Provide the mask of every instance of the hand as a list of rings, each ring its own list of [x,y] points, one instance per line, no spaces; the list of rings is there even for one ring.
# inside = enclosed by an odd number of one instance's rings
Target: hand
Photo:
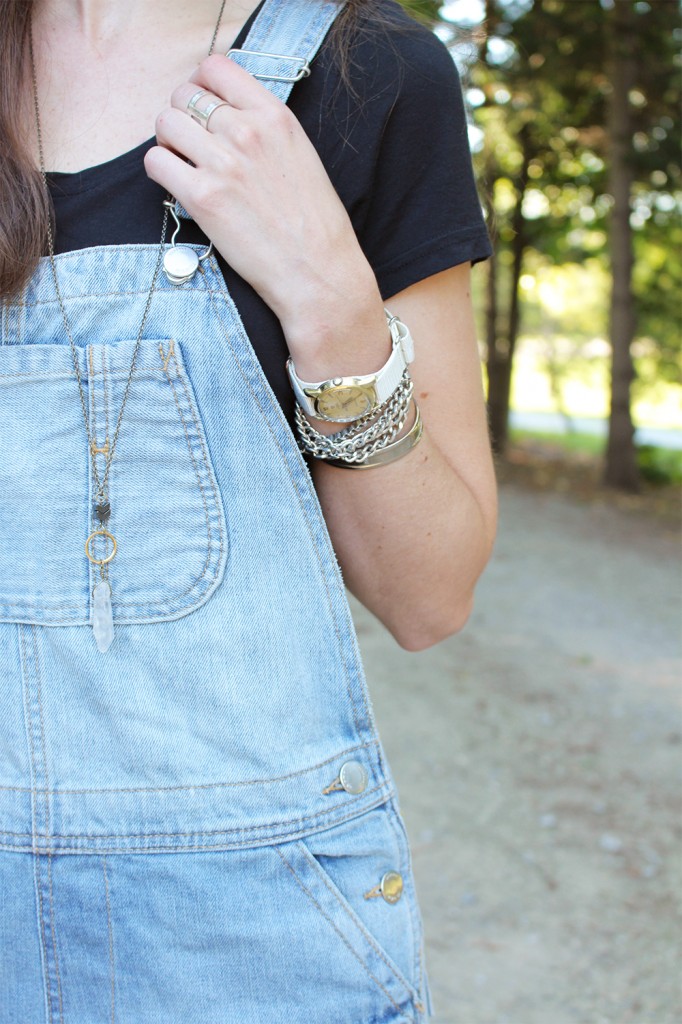
[[[216,55],[206,58],[189,80],[174,91],[170,105],[156,120],[157,144],[145,156],[146,172],[180,201],[230,265],[251,284],[280,319],[289,337],[304,336],[312,321],[332,322],[344,304],[363,303],[363,286],[376,318],[379,300],[373,275],[362,253],[348,216],[310,140],[291,111],[247,72],[226,56]],[[197,101],[201,110],[217,99],[228,101],[211,115],[208,130],[191,118],[186,104],[201,87],[209,93]]]

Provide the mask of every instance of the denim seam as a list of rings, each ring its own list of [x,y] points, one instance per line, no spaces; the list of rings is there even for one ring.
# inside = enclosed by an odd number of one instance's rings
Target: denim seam
[[[201,495],[206,525],[207,537],[207,546],[205,562],[200,574],[189,589],[193,589],[199,581],[206,575],[210,563],[212,542],[212,527],[206,492],[201,476],[183,413],[180,406],[175,383],[172,379],[163,353],[163,349],[160,342],[159,349],[162,362],[162,368],[171,390],[181,424]],[[187,389],[183,387],[196,430],[197,428],[196,418],[187,394]],[[210,479],[206,457],[202,444],[204,467]],[[222,531],[220,531],[220,542],[218,566],[222,555]],[[179,369],[177,359],[172,358],[176,374],[179,378]],[[214,494],[214,501],[216,501],[215,488],[213,488]],[[217,566],[213,578],[214,580],[217,573]],[[184,596],[189,591],[185,591],[180,597]],[[173,347],[172,341],[169,346]]]
[[[215,302],[215,294],[220,295],[226,303],[228,299],[226,292],[209,289],[210,300],[226,342],[234,358],[240,373],[255,403],[260,411],[266,426],[280,454],[298,501],[318,563],[322,580],[327,594],[327,599],[346,680],[346,686],[351,705],[356,734],[361,735],[357,706],[351,683],[349,668],[341,637],[332,599],[325,564],[318,547],[308,512],[302,499],[297,482],[294,478],[283,450],[268,420],[259,398],[254,391],[252,385],[230,340],[228,332]],[[332,548],[331,557],[335,560],[336,556]],[[368,718],[368,709],[364,713]]]
[[[312,893],[306,886],[292,867],[282,852],[275,846],[275,850],[280,857],[285,866],[289,871],[298,885],[336,933],[344,944],[373,982],[379,987],[391,1004],[398,1012],[402,1012],[400,1006],[380,981],[371,971],[363,959],[321,906]]]
[[[46,839],[119,839],[132,838],[149,839],[157,837],[168,838],[183,836],[198,836],[227,835],[246,831],[250,832],[265,830],[280,826],[294,826],[318,818],[323,818],[332,814],[335,808],[328,808],[323,811],[319,811],[312,814],[299,816],[283,822],[272,822],[228,829],[202,830],[194,830],[183,832],[119,833],[108,834],[92,833],[53,833],[44,835]],[[363,800],[368,796],[379,791],[388,785],[385,781],[352,799],[346,802],[351,805]],[[28,833],[23,833],[0,831],[0,835],[28,836]]]
[[[106,859],[103,855],[101,859],[104,879],[108,934],[110,975],[111,993],[111,1024],[115,1024],[115,971],[113,937],[113,930],[109,889],[106,867]]]
[[[38,894],[39,912],[39,928],[43,962],[43,972],[44,992],[48,1015],[48,1024],[52,1024],[53,1020],[51,991],[49,980],[47,946],[45,931],[44,913],[41,878],[41,860],[42,854],[36,854],[34,866],[34,883]]]
[[[35,787],[36,768],[34,743],[29,700],[29,671],[26,653],[25,629],[19,626],[19,634],[20,656],[23,674],[24,703],[26,720],[26,730],[28,736],[32,783],[32,817],[31,848],[35,846],[37,835],[36,805],[38,797]],[[48,1024],[52,1024],[52,1014],[48,967],[47,945],[46,941],[41,876],[41,856],[36,854],[34,862],[34,884],[37,897],[38,909],[38,928],[40,939],[43,969],[43,978],[44,994],[48,1017]]]
[[[36,371],[29,370],[12,372],[0,373],[0,379],[27,378],[35,377],[41,380],[47,378],[57,378],[65,380],[71,380],[73,375],[66,371],[50,371],[41,369]],[[146,367],[134,371],[133,378],[152,378],[164,372],[163,368],[155,369]],[[111,375],[119,374],[123,376],[122,371],[114,370]]]
[[[29,745],[29,754],[31,765],[31,777],[32,785],[30,791],[32,795],[32,826],[31,837],[37,836],[37,828],[36,808],[38,797],[38,788],[36,784],[35,749],[31,724],[31,717],[28,699],[28,663],[26,655],[25,628],[19,624],[19,634],[20,656],[23,673],[24,705],[26,724],[26,729]],[[17,833],[17,835],[27,835],[24,833]]]
[[[102,367],[103,381],[105,400],[104,406],[105,416],[105,436],[109,439],[109,417],[110,395],[110,376],[107,355],[107,346],[102,348]]]
[[[148,293],[148,289],[116,290],[111,290],[99,293],[94,292],[63,294],[64,302],[84,299],[115,297],[123,297],[146,296]],[[58,305],[57,298],[52,299],[39,299],[22,302],[21,305],[22,310],[42,306],[54,306]],[[189,287],[183,286],[184,293],[199,291],[203,291],[203,287]],[[170,292],[169,288],[156,291],[166,292]]]
[[[350,917],[363,935],[368,943],[399,983],[403,985],[410,999],[414,1001],[416,993],[406,978],[389,962],[387,955],[350,906],[343,902],[335,891],[324,870],[314,856],[307,848],[304,841],[299,840],[296,845],[302,852],[310,866],[341,909],[343,913]],[[295,874],[295,868],[291,867]]]
[[[394,800],[388,802],[386,818],[395,838],[400,858],[404,863],[407,876],[410,882],[410,889],[414,888],[414,880],[409,843],[406,836],[393,816],[400,814]],[[414,964],[416,969],[417,990],[421,999],[423,991],[420,932],[415,917],[415,909],[412,898],[407,899],[412,935],[412,940]],[[420,1012],[424,1011],[424,1007],[420,1005]]]
[[[57,990],[59,1006],[59,1016],[60,1024],[64,1024],[62,990],[58,954],[55,912],[53,893],[52,868],[52,852],[47,852],[47,868],[49,891],[50,915],[50,924],[52,936],[53,953],[57,983]]]
[[[92,465],[93,461],[97,461],[97,455],[90,450],[90,440],[98,441],[98,426],[96,392],[96,372],[94,366],[94,360],[93,345],[88,345],[85,353],[87,368],[91,376],[88,382],[89,414],[89,424],[86,430],[87,438],[87,454],[88,510],[87,517],[89,534],[95,527],[92,521],[94,517],[93,500],[93,492],[96,485]],[[82,612],[88,619],[92,598],[92,594],[97,580],[96,576],[97,568],[88,558],[87,567],[89,597],[82,608]],[[102,538],[97,537],[93,546],[92,554],[101,557],[97,549]]]
[[[48,1024],[53,1024],[51,989],[49,975],[47,944],[41,874],[41,854],[36,854],[34,862],[34,883],[38,901],[38,929],[40,938],[43,968],[43,978],[44,994],[48,1017]],[[29,740],[32,780],[35,784],[36,772],[36,760],[31,711],[29,700],[29,668],[26,647],[25,629],[20,626],[19,630],[20,644],[20,656],[23,670],[26,725]],[[37,837],[37,791],[33,788],[31,848],[35,848]]]
[[[214,504],[214,514],[218,521],[217,526],[213,526],[212,519],[200,470],[178,397],[175,384],[166,368],[162,367],[169,384],[183,430],[188,450],[202,498],[207,534],[207,549],[205,561],[200,574],[196,577],[185,591],[163,602],[156,602],[157,607],[165,605],[172,612],[179,610],[178,602],[194,591],[203,579],[206,578],[206,589],[202,589],[194,602],[181,606],[186,615],[205,602],[206,590],[216,581],[220,568],[224,547],[224,539],[219,502],[214,481],[192,403],[176,358],[174,360],[177,376],[183,387],[190,414],[193,420],[201,448],[201,458],[204,464],[204,469],[213,490]],[[218,555],[214,571],[210,574],[211,549],[215,546],[211,535],[215,529],[218,533]],[[141,607],[143,603],[139,601],[121,601],[115,600],[114,609]],[[162,363],[164,358],[161,354]]]
[[[304,827],[294,827],[279,833],[263,841],[249,834],[258,829],[272,828],[272,825],[251,826],[216,833],[195,831],[196,832],[157,834],[171,839],[187,836],[229,835],[229,832],[248,832],[247,837],[242,839],[226,839],[225,844],[229,849],[249,848],[275,845],[294,840],[310,833],[311,826],[304,824],[306,819],[300,818],[284,824]],[[217,843],[208,842],[189,845],[179,845],[170,843],[141,846],[128,843],[120,846],[112,845],[92,850],[99,853],[188,852],[195,850],[218,850],[222,847]],[[320,821],[321,828],[330,828],[344,823],[385,803],[392,796],[392,791],[388,790],[367,807],[358,811],[354,808],[349,814],[332,818],[331,822]],[[119,839],[130,838],[124,835],[102,836],[86,834],[75,834],[70,836],[62,837],[57,835],[47,838],[54,839],[64,838],[85,840],[108,838]],[[81,846],[64,846],[59,843],[56,847],[50,846],[49,849],[57,854],[70,852],[78,854],[85,854],[89,851]],[[0,842],[0,848],[12,851],[19,849],[30,849],[37,853],[45,853],[47,848]],[[18,838],[32,840],[30,833],[0,832],[0,836],[14,836]],[[154,836],[143,835],[132,835],[133,839],[146,839]],[[329,812],[325,812],[317,817],[324,818]]]
[[[42,675],[38,653],[38,647],[35,626],[31,626],[36,682],[36,691],[39,713],[43,768],[46,783],[45,804],[45,839],[50,836],[50,800],[47,790],[49,790],[49,781],[44,722],[44,710],[42,696]],[[47,869],[50,911],[50,927],[52,938],[52,945],[58,996],[60,1022],[63,1024],[63,1004],[57,942],[52,879],[52,855],[48,851],[47,858]]]
[[[156,787],[135,787],[84,789],[54,789],[50,791],[55,795],[82,795],[89,794],[98,795],[103,793],[162,792],[170,792],[216,788],[234,788],[259,784],[269,784],[301,776],[325,766],[354,752],[378,745],[378,739],[373,739],[346,749],[323,761],[299,770],[280,776],[235,782],[198,783],[193,785],[189,784],[180,786]],[[33,792],[29,787],[17,787],[0,785],[0,791]],[[37,787],[36,792],[45,792]]]

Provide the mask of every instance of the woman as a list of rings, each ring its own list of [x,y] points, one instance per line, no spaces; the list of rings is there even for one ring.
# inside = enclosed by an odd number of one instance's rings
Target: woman
[[[409,651],[424,649],[463,627],[494,538],[495,494],[469,293],[469,266],[489,253],[473,186],[456,75],[444,47],[389,0],[340,6],[315,0],[195,1],[11,0],[3,4],[2,341],[0,348],[0,652],[3,731],[0,746],[0,1021],[361,1024],[426,1020],[429,1010],[409,853],[389,771],[376,735],[341,579]],[[45,184],[56,212],[53,231],[46,215]]]

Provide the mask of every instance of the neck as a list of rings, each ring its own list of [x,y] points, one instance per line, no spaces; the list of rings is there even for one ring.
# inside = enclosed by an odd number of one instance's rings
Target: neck
[[[35,0],[35,21],[49,27],[56,27],[80,34],[86,40],[94,44],[100,44],[123,34],[128,36],[132,29],[157,26],[162,22],[173,27],[181,32],[186,25],[216,22],[222,0],[163,0],[117,0],[116,4],[108,0]],[[254,5],[245,0],[226,0],[223,22],[244,22]]]

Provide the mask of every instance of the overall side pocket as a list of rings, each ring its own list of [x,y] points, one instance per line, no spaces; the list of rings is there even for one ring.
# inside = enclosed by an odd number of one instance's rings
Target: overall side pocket
[[[408,863],[388,819],[390,805],[383,805],[340,825],[311,835],[302,840],[280,845],[276,850],[327,933],[330,965],[344,946],[356,961],[359,978],[369,979],[383,994],[387,1009],[410,1016],[425,1012],[417,990],[414,923],[416,908]],[[398,886],[386,887],[389,900],[382,895],[382,879],[389,874],[399,877]]]

